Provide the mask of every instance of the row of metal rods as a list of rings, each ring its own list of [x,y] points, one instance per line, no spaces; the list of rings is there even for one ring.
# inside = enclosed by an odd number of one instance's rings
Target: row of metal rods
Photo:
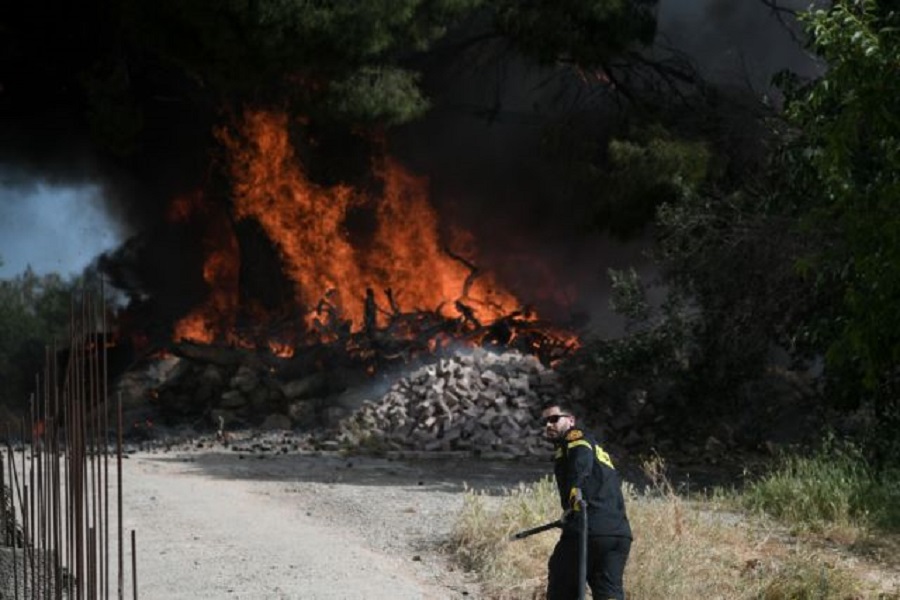
[[[5,525],[0,541],[12,551],[12,593],[15,600],[109,599],[112,573],[110,539],[116,533],[117,599],[125,599],[125,551],[122,485],[122,395],[116,401],[115,447],[115,488],[118,519],[114,530],[110,523],[110,429],[107,393],[107,333],[105,303],[101,289],[99,309],[86,292],[78,309],[73,298],[68,361],[60,374],[57,347],[47,348],[44,372],[37,377],[28,415],[22,420],[21,443],[14,449],[11,430],[7,432],[5,457],[0,462],[0,490],[4,491],[0,508],[0,521]],[[132,597],[137,600],[136,535],[131,531]]]

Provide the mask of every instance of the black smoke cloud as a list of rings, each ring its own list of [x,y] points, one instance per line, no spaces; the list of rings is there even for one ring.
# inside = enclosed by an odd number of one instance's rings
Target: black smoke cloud
[[[803,31],[792,13],[825,3],[821,0],[661,0],[659,7],[659,43],[685,53],[695,62],[704,78],[718,84],[746,86],[752,94],[762,95],[772,90],[772,76],[781,70],[789,70],[804,76],[812,76],[820,71],[819,65],[803,48]]]
[[[607,307],[606,267],[646,266],[641,239],[622,244],[582,227],[587,193],[574,187],[565,162],[546,160],[547,125],[576,113],[572,123],[590,127],[601,146],[607,130],[602,118],[587,115],[588,110],[604,111],[604,99],[584,105],[580,74],[538,68],[493,49],[475,60],[463,55],[425,66],[425,85],[434,102],[434,110],[422,120],[391,132],[387,147],[416,172],[430,177],[432,198],[444,224],[473,232],[484,267],[495,271],[522,298],[559,323],[588,317],[599,331],[616,329]],[[167,324],[200,300],[206,291],[201,280],[202,232],[189,225],[172,225],[163,216],[172,197],[203,189],[224,208],[229,202],[212,128],[230,119],[214,101],[197,102],[187,82],[158,77],[150,70],[132,75],[137,78],[132,107],[142,118],[141,138],[125,153],[92,125],[91,110],[72,90],[57,90],[46,80],[34,85],[35,76],[16,77],[6,68],[0,92],[0,163],[6,183],[25,186],[38,179],[60,183],[92,181],[101,185],[106,209],[133,236],[101,262],[116,284],[130,291],[145,320]],[[661,40],[687,53],[708,76],[749,80],[757,92],[773,71],[787,67],[803,68],[808,59],[767,7],[757,2],[662,0],[659,7]],[[326,183],[364,171],[368,146],[357,138],[323,130],[318,148],[308,154],[312,170]],[[248,245],[270,252],[251,230]]]

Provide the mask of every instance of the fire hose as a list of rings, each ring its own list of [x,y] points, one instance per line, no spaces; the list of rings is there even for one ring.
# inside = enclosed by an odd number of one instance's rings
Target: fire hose
[[[562,528],[572,511],[567,509],[560,519],[532,528],[520,531],[510,535],[509,540],[512,541],[526,538],[545,531],[556,528]]]
[[[586,595],[588,536],[587,503],[581,499],[580,504],[581,519],[582,523],[580,539],[578,587],[578,600],[584,600]],[[570,509],[565,511],[561,518],[551,522],[532,528],[524,530],[511,534],[509,538],[510,541],[520,540],[551,529],[562,528],[574,511]]]

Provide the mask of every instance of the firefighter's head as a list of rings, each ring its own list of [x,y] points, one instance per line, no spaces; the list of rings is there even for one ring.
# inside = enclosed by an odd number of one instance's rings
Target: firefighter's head
[[[561,438],[570,429],[575,426],[575,418],[572,412],[568,407],[558,404],[548,404],[542,409],[541,420],[543,427],[544,436],[550,440],[556,440]]]

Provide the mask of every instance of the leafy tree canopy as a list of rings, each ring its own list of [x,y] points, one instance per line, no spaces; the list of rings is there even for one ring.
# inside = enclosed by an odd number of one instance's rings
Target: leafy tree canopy
[[[586,67],[603,66],[636,43],[651,44],[656,32],[656,20],[652,7],[656,4],[655,0],[531,0],[527,1],[507,0],[497,3],[496,21],[500,31],[509,36],[522,51],[544,63],[552,63],[563,60]]]
[[[658,207],[679,198],[686,189],[696,190],[710,177],[712,159],[708,148],[703,142],[680,139],[662,127],[653,126],[634,131],[627,137],[616,137],[609,142],[607,164],[599,163],[591,169],[597,192],[594,204],[595,212],[594,218],[597,225],[621,237],[629,237],[641,232],[653,219]]]
[[[831,408],[873,408],[875,417],[866,443],[881,457],[898,451],[896,432],[900,422],[900,225],[900,11],[899,3],[870,0],[839,0],[826,9],[803,14],[811,45],[827,69],[811,82],[782,75],[786,109],[777,121],[779,138],[768,173],[745,173],[741,180],[717,179],[714,168],[703,177],[702,161],[669,161],[675,168],[636,169],[635,173],[657,172],[669,191],[657,210],[654,227],[658,242],[654,253],[670,291],[688,299],[690,370],[675,376],[687,375],[686,395],[695,405],[740,398],[739,390],[762,378],[774,348],[783,349],[799,366],[812,357],[827,359],[824,381]],[[653,177],[628,177],[630,163],[667,165],[665,147],[635,140],[610,146],[613,179],[653,182]]]
[[[10,279],[0,280],[0,404],[20,407],[34,389],[34,377],[41,372],[45,361],[45,348],[55,340],[62,342],[67,334],[70,317],[72,296],[77,281],[65,280],[57,274],[37,275],[29,268],[23,273]]]
[[[806,85],[788,80],[787,120],[793,137],[776,165],[792,183],[784,199],[797,208],[810,235],[819,236],[818,251],[807,254],[799,267],[826,292],[841,290],[831,312],[812,325],[811,332],[826,350],[832,366],[857,372],[866,388],[873,390],[892,378],[900,357],[900,225],[900,14],[896,2],[841,0],[827,10],[817,10],[805,16],[814,49],[827,63],[828,70],[822,77]]]
[[[14,3],[0,20],[5,39],[0,49],[0,71],[8,107],[60,102],[82,106],[94,130],[114,150],[124,155],[134,150],[133,140],[147,125],[144,113],[147,102],[216,104],[225,95],[272,102],[293,102],[309,116],[337,117],[354,122],[401,123],[420,116],[429,106],[408,59],[427,51],[450,30],[465,21],[463,36],[504,36],[522,53],[544,63],[563,60],[586,66],[599,65],[633,42],[649,43],[654,35],[654,20],[649,6],[656,0],[568,0],[564,2],[457,0],[376,0],[361,2],[346,0],[226,0],[216,3],[199,0],[124,1],[113,3],[91,0],[77,5]]]

